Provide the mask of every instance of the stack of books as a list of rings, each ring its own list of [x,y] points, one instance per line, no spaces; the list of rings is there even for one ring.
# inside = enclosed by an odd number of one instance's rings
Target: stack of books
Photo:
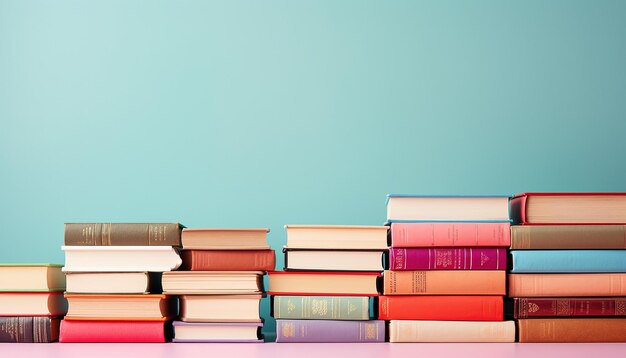
[[[626,193],[526,193],[515,196],[511,202],[511,211],[515,222],[521,224],[512,227],[511,247],[513,260],[511,273],[509,277],[509,294],[513,299],[514,318],[518,319],[519,342],[626,342]]]
[[[65,289],[65,278],[61,271],[61,265],[45,264],[0,264],[0,342],[31,343],[46,343],[58,340],[60,320],[67,310],[67,304],[62,294]]]
[[[287,225],[287,245],[284,250],[285,256],[285,271],[269,272],[270,290],[272,297],[272,315],[277,321],[276,342],[385,342],[385,321],[376,320],[373,298],[379,295],[377,282],[383,269],[383,260],[387,247],[387,236],[388,228],[384,226],[333,226],[311,225]]]
[[[61,323],[59,342],[165,342],[171,337],[169,323],[177,314],[177,298],[162,294],[160,282],[161,273],[177,269],[182,262],[177,250],[181,244],[181,224],[175,223],[65,223],[65,267],[67,286],[65,295],[69,305],[68,313]]]
[[[268,228],[252,229],[198,229],[184,228],[182,234],[182,271],[168,272],[164,273],[162,283],[165,294],[180,295],[180,318],[174,322],[174,342],[263,342],[261,331],[263,324],[259,314],[260,303],[263,293],[263,277],[266,271],[275,270],[275,254],[267,242]]]
[[[442,196],[388,195],[387,208],[387,218],[391,228],[391,240],[389,270],[384,272],[384,295],[379,298],[379,318],[389,321],[389,342],[515,342],[515,327],[513,321],[503,321],[503,299],[506,289],[507,248],[510,242],[509,196]]]

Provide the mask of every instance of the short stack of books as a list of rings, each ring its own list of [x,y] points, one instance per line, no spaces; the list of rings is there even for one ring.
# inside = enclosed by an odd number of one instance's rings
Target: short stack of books
[[[65,223],[65,267],[67,287],[65,296],[69,305],[68,312],[60,327],[60,342],[167,342],[171,334],[170,321],[177,315],[177,302],[175,297],[162,294],[160,278],[162,272],[178,269],[182,262],[177,251],[181,243],[181,225],[176,223]]]
[[[272,296],[272,315],[277,321],[276,342],[385,342],[385,321],[376,320],[373,298],[379,295],[377,282],[383,269],[383,258],[386,252],[388,227],[384,226],[333,226],[311,225],[287,225],[287,245],[284,250],[285,256],[285,271],[269,272],[270,292]]]
[[[391,227],[391,240],[389,270],[384,272],[384,295],[379,298],[379,318],[389,321],[389,342],[515,342],[515,327],[513,321],[503,321],[503,299],[506,289],[507,248],[510,243],[509,197],[505,196],[442,196],[388,195],[387,208],[387,217]]]
[[[515,196],[511,202],[511,212],[515,222],[521,224],[512,227],[511,247],[513,260],[511,273],[509,277],[509,294],[513,299],[514,318],[518,319],[519,342],[626,342],[626,193],[526,193]]]
[[[62,294],[65,289],[65,278],[61,271],[61,265],[45,264],[0,264],[0,342],[29,343],[46,343],[58,340],[60,320],[67,310],[67,304]]]
[[[259,314],[260,303],[263,293],[263,277],[266,271],[275,270],[275,254],[267,242],[268,228],[238,229],[206,229],[184,228],[182,234],[182,271],[177,271],[164,273],[162,282],[165,293],[180,296],[180,319],[174,322],[174,342],[263,342],[261,331],[263,324]]]

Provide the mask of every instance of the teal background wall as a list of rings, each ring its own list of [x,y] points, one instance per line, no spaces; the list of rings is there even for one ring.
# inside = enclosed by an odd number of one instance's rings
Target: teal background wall
[[[523,191],[626,191],[625,139],[626,127],[626,2],[622,1],[180,1],[0,1],[0,262],[62,262],[63,222],[74,221],[179,221],[190,227],[271,227],[270,241],[277,250],[285,243],[284,224],[381,224],[385,218],[385,194],[390,192],[427,193],[513,193]]]

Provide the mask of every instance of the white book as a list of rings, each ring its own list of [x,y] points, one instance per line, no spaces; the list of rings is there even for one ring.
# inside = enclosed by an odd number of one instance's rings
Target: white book
[[[177,269],[183,263],[177,251],[173,247],[165,246],[62,246],[62,249],[65,253],[65,263],[64,272],[163,272]]]
[[[390,320],[389,331],[390,342],[446,342],[450,343],[461,342],[481,342],[485,343],[498,342],[515,342],[515,325],[514,321],[485,322],[479,321],[448,321]]]

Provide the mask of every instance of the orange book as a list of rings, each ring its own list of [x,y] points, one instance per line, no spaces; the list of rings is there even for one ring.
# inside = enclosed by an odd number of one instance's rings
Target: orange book
[[[549,319],[521,319],[518,321],[519,329],[519,342],[531,342],[535,343],[554,342],[626,342],[626,318],[553,318]]]
[[[592,296],[599,297],[605,297],[626,296],[626,273],[574,273],[570,274],[509,274],[509,297],[588,297]]]
[[[392,271],[386,270],[384,273],[384,295],[505,295],[506,287],[506,276],[505,271],[496,271],[486,270],[482,271],[472,270],[466,270],[446,271],[442,270],[420,271]]]
[[[381,296],[379,299],[379,312],[378,319],[383,320],[434,320],[457,321],[503,321],[503,296]]]

